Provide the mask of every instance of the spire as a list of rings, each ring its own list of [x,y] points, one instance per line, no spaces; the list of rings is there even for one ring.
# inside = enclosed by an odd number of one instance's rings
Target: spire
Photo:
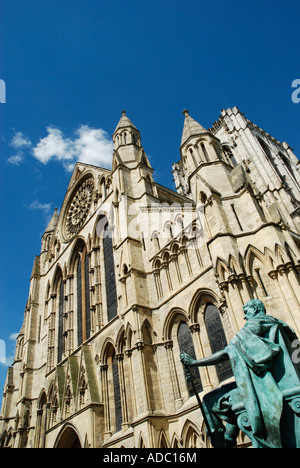
[[[54,214],[53,215],[45,231],[45,233],[49,233],[54,231],[56,227],[58,220],[58,208],[55,208]]]
[[[53,237],[53,234],[56,228],[58,221],[58,217],[59,217],[57,208],[56,207],[53,215],[42,237],[42,241],[41,252],[47,252],[49,249],[51,241]]]
[[[185,119],[182,137],[181,143],[181,147],[190,137],[206,133],[210,133],[206,129],[192,118],[189,114],[188,110],[184,109],[183,114],[185,115]]]
[[[122,116],[113,134],[114,147],[116,151],[120,146],[135,145],[141,148],[141,139],[139,130],[135,126],[127,116],[125,111],[123,109]]]
[[[114,134],[123,129],[130,127],[138,131],[134,125],[127,116],[125,110],[122,111],[122,116],[115,130]]]
[[[40,275],[40,258],[39,256],[35,256],[35,258],[31,275],[31,278],[36,277]]]

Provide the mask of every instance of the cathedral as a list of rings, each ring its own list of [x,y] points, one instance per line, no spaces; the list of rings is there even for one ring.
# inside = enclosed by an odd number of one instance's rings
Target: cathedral
[[[123,111],[112,137],[114,145],[111,170],[78,162],[74,169],[60,210],[56,209],[41,239],[41,252],[34,259],[23,323],[17,338],[14,362],[8,369],[0,418],[0,447],[18,448],[206,448],[211,446],[197,400],[180,359],[182,351],[200,359],[223,349],[244,325],[243,304],[254,298],[262,300],[269,314],[288,323],[300,338],[300,162],[286,142],[282,143],[245,117],[238,107],[221,110],[220,118],[207,130],[185,111],[179,161],[172,165],[176,191],[158,184],[153,178],[153,169],[142,145],[140,132]],[[225,362],[216,366],[197,368],[193,375],[194,385],[200,397],[234,378],[229,363]],[[248,447],[250,441],[241,432],[237,446]]]

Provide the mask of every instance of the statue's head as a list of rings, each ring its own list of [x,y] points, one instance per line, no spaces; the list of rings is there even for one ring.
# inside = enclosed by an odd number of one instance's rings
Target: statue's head
[[[252,299],[245,304],[243,308],[245,316],[245,320],[247,320],[254,317],[258,315],[266,315],[266,309],[263,302],[257,299]]]

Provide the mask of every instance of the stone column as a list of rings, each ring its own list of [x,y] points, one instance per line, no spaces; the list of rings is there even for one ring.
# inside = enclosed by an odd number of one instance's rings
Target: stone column
[[[241,327],[238,322],[236,317],[236,313],[231,300],[231,296],[229,293],[229,282],[227,281],[225,282],[219,283],[219,287],[222,295],[229,309],[230,313],[230,318],[233,329],[236,334]]]
[[[174,359],[173,346],[173,341],[166,341],[164,344],[165,350],[166,348],[167,359],[170,372],[171,379],[173,390],[175,402],[175,409],[177,410],[182,407],[182,402],[183,402],[180,390],[175,363]]]
[[[134,376],[132,368],[132,350],[128,348],[125,352],[126,359],[127,359],[129,379],[129,385],[130,387],[128,391],[130,392],[132,404],[132,418],[136,417],[137,413],[136,391],[135,389],[134,380]]]

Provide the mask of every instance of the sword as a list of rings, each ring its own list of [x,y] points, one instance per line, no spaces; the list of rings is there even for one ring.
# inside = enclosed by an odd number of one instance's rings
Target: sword
[[[208,436],[214,448],[215,448],[214,437],[213,433],[212,433],[208,419],[204,409],[202,403],[195,385],[193,377],[190,368],[187,364],[184,364],[186,373],[186,380],[191,383],[193,391],[195,395],[204,421],[206,426]]]

